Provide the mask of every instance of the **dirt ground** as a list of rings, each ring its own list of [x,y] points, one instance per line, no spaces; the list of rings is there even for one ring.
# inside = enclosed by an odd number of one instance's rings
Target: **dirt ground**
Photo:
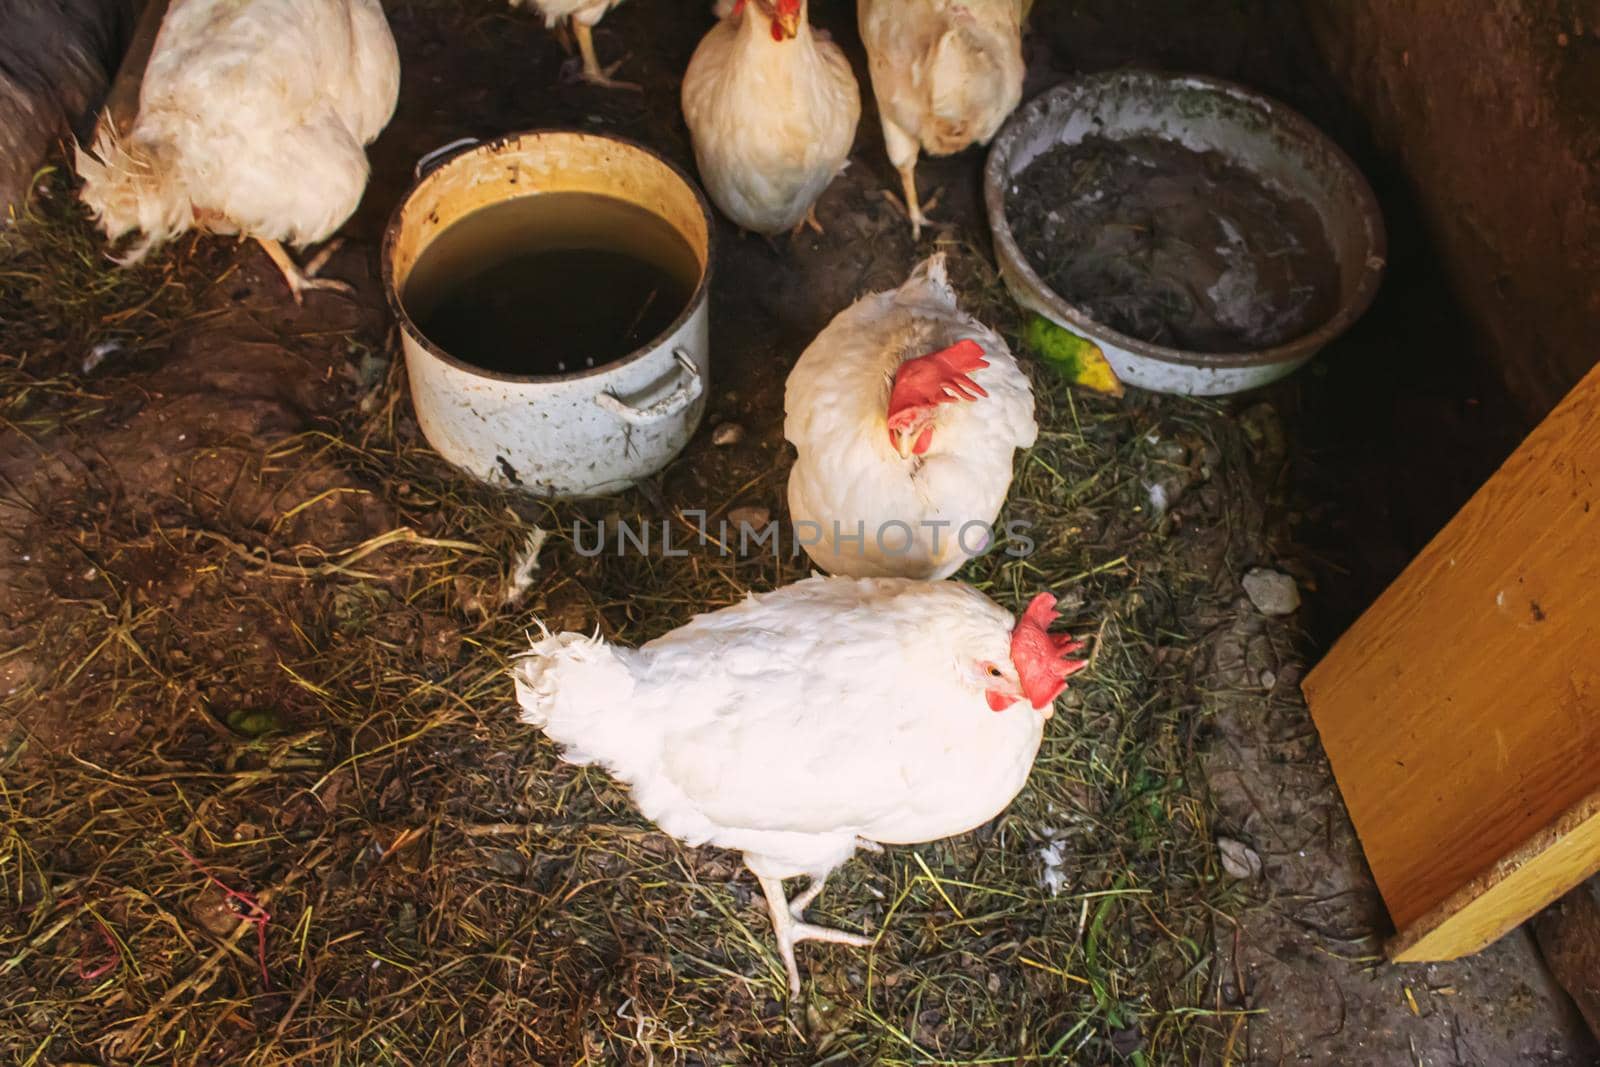
[[[466,484],[429,453],[417,432],[377,278],[377,238],[419,155],[454,138],[577,123],[642,140],[692,170],[676,82],[709,18],[709,3],[637,0],[610,14],[596,40],[644,93],[608,93],[571,82],[559,47],[536,19],[490,1],[391,3],[405,73],[398,115],[372,151],[374,181],[326,273],[356,283],[355,299],[315,294],[298,310],[256,249],[196,236],[125,272],[105,262],[61,175],[47,177],[23,248],[0,254],[0,695],[0,1054],[17,1063],[981,1063],[1482,1064],[1595,1062],[1596,1049],[1521,931],[1466,962],[1397,969],[1380,960],[1386,921],[1297,690],[1304,669],[1514,445],[1520,429],[1472,358],[1398,175],[1369,151],[1288,6],[1265,0],[1039,0],[1028,45],[1030,94],[1072,73],[1134,62],[1232,77],[1287,99],[1346,145],[1375,181],[1392,231],[1391,278],[1371,315],[1314,366],[1270,392],[1217,403],[1137,395],[1108,401],[1038,378],[1045,436],[1018,478],[1010,511],[1050,531],[1033,567],[980,559],[964,575],[1014,607],[1038,584],[1064,591],[1070,622],[1099,631],[1101,652],[1052,727],[1029,787],[1005,816],[965,838],[853,860],[818,905],[829,921],[882,933],[871,952],[805,945],[806,996],[788,1005],[758,892],[731,855],[683,849],[642,821],[603,773],[561,766],[548,744],[515,723],[505,663],[534,617],[635,642],[803,570],[794,560],[579,558],[565,538],[575,519],[755,505],[783,514],[782,380],[827,319],[864,291],[892,286],[937,242],[952,250],[967,306],[1015,334],[1016,322],[987,265],[976,152],[923,163],[921,183],[944,191],[922,248],[880,193],[892,179],[868,94],[851,166],[820,202],[826,234],[768,243],[723,227],[713,306],[714,395],[703,432],[660,478],[616,499],[556,506]],[[1240,593],[1240,575],[1258,565],[1294,575],[1307,605],[1287,621],[1261,616]],[[553,531],[531,590],[507,601],[508,563],[534,525]],[[847,2],[818,0],[813,14],[866,74]],[[713,446],[710,428],[731,421],[746,432],[735,446]]]

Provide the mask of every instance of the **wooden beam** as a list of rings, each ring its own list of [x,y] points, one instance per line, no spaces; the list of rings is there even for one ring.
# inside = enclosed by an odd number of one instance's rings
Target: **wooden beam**
[[[1309,674],[1303,688],[1368,861],[1398,931],[1388,950],[1395,960],[1447,960],[1481,949],[1600,868],[1600,370],[1597,366],[1566,398]]]
[[[111,122],[120,134],[130,130],[137,115],[144,75],[158,37],[160,28],[170,4],[170,0],[146,0],[122,63],[108,93],[100,115],[99,124]]]

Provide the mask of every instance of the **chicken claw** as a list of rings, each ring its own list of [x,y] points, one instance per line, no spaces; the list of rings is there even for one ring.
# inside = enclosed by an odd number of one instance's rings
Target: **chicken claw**
[[[792,228],[790,235],[791,239],[799,236],[804,229],[808,227],[820,236],[826,234],[817,217],[814,203],[808,210],[806,216]]]
[[[318,253],[304,270],[298,267],[279,241],[262,238],[256,238],[280,272],[289,288],[294,302],[298,305],[303,304],[303,293],[309,290],[319,290],[353,294],[354,288],[343,281],[315,278],[316,273],[338,247],[339,242],[333,242]]]
[[[791,900],[788,905],[788,909],[792,917],[798,922],[804,923],[804,912],[810,904],[821,892],[826,882],[827,874],[812,877],[806,889]]]
[[[642,85],[615,80],[610,76],[622,65],[623,59],[603,68],[599,64],[593,43],[592,28],[581,21],[573,20],[572,26],[580,50],[583,68],[580,77],[585,82],[599,87],[635,91],[642,91]]]
[[[800,978],[795,958],[794,946],[802,940],[814,940],[869,948],[874,942],[873,938],[799,921],[786,903],[781,880],[758,875],[757,876],[767,901],[780,953],[787,973],[791,998],[798,998],[801,991]],[[816,878],[796,900],[796,905],[809,904],[820,891],[825,878]]]
[[[919,202],[915,189],[914,177],[910,170],[901,171],[902,180],[908,197],[904,199],[889,190],[883,190],[883,196],[895,209],[911,221],[914,241],[919,240],[923,226],[939,226],[943,224],[931,222],[926,213],[936,208],[944,189],[937,190],[924,204]],[[911,206],[907,207],[908,199]]]

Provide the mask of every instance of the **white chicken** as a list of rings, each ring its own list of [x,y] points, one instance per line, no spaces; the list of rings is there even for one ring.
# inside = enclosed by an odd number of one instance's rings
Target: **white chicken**
[[[599,23],[605,14],[623,0],[509,0],[512,8],[519,8],[531,3],[544,17],[547,27],[570,26],[577,41],[582,60],[582,79],[600,87],[636,90],[642,88],[636,84],[614,80],[611,76],[621,64],[621,60],[607,67],[602,67],[598,60],[593,41],[593,27]]]
[[[814,213],[815,202],[846,163],[860,115],[860,89],[840,47],[817,36],[809,25],[805,0],[742,0],[706,34],[694,53],[682,83],[682,106],[702,179],[713,202],[742,229],[771,236],[807,224],[821,232]]]
[[[802,917],[832,871],[863,845],[919,843],[965,832],[996,816],[1017,795],[1028,775],[1056,697],[1086,661],[1069,658],[1083,644],[1047,631],[1056,616],[1050,594],[1037,595],[1019,621],[973,588],[958,583],[818,576],[705,615],[635,650],[576,633],[545,634],[513,667],[521,717],[562,746],[568,762],[598,763],[631,787],[638,808],[667,833],[689,844],[739,849],[765,894],[792,995],[801,989],[793,945],[806,938],[865,946],[869,938],[806,923]],[[790,903],[782,879],[805,874],[811,883]]]
[[[888,156],[902,179],[905,207],[917,238],[927,220],[916,189],[915,168],[920,149],[934,155],[950,155],[976,143],[987,143],[1020,101],[1025,70],[1021,49],[1021,23],[1032,0],[859,0],[858,13],[859,32],[865,46]]]
[[[400,61],[379,0],[174,0],[164,18],[140,88],[138,115],[125,135],[104,122],[91,150],[78,149],[76,161],[84,199],[112,241],[136,230],[143,236],[121,262],[136,262],[153,247],[193,227],[256,238],[281,271],[297,303],[309,289],[350,289],[345,283],[314,278],[318,263],[302,273],[281,243],[302,247],[325,240],[355,211],[367,183],[369,165],[364,148],[387,124],[397,101]]]
[[[798,452],[787,483],[791,517],[811,558],[823,569],[836,574],[943,579],[986,548],[1012,479],[1014,450],[1031,447],[1037,435],[1031,386],[1000,336],[960,310],[947,276],[943,252],[922,262],[898,290],[869,294],[836,316],[801,355],[786,383],[784,434]]]

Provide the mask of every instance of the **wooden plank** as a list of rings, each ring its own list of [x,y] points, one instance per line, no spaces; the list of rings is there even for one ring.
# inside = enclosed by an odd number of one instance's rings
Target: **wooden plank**
[[[170,5],[170,0],[146,0],[122,63],[109,91],[99,119],[100,124],[111,122],[120,134],[130,130],[137,115],[143,78],[157,39],[162,22]]]
[[[1400,934],[1390,948],[1407,959],[1447,959],[1479,949],[1600,868],[1600,706],[1600,370],[1597,366],[1563,401],[1305,679],[1304,691],[1375,878]]]
[[[1595,794],[1564,814],[1556,822],[1395,935],[1385,949],[1396,962],[1416,962],[1456,958],[1483,949],[1594,873],[1600,853],[1600,794]]]

